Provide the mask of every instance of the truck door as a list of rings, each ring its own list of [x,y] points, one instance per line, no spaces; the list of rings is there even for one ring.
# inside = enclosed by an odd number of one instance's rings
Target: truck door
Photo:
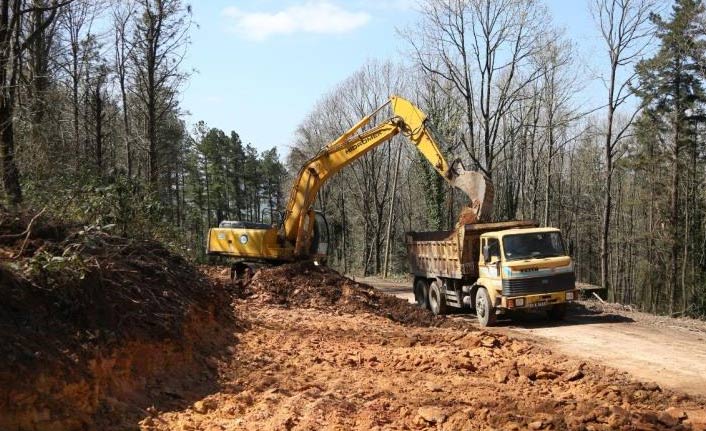
[[[500,261],[500,244],[498,238],[485,238],[484,257],[484,264],[486,268],[486,273],[489,278],[496,278],[500,275],[499,271]]]

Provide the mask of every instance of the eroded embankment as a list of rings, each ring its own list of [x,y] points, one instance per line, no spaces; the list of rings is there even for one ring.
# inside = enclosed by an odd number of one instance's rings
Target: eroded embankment
[[[210,358],[220,355],[225,346],[231,344],[234,322],[229,298],[222,289],[204,277],[186,261],[155,242],[121,238],[96,230],[75,229],[40,216],[28,230],[30,215],[1,213],[0,218],[0,392],[0,430],[22,429],[53,430],[125,428],[126,424],[134,426],[152,405],[166,408],[190,402],[189,396],[197,399],[217,387],[217,374]]]

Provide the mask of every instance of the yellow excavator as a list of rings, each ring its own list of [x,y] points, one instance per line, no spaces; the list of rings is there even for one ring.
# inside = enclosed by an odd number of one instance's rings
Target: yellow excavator
[[[463,217],[465,223],[485,221],[492,211],[493,189],[491,182],[481,172],[465,171],[459,159],[450,165],[442,155],[427,122],[426,115],[408,100],[394,95],[389,101],[365,117],[338,138],[324,147],[300,169],[292,187],[281,227],[257,223],[236,221],[222,221],[218,227],[208,230],[207,253],[236,258],[231,271],[231,277],[247,281],[258,267],[302,260],[313,260],[320,263],[325,263],[328,250],[328,226],[322,213],[313,210],[314,201],[320,188],[329,178],[366,153],[400,133],[407,137],[433,166],[436,171],[453,186],[463,191],[470,199],[469,207],[464,210]],[[384,108],[389,105],[392,109],[392,117],[366,130],[362,130]]]

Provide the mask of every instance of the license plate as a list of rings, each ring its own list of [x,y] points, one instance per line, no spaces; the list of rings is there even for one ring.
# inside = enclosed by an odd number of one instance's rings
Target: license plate
[[[535,302],[528,305],[530,307],[541,307],[549,304],[549,302],[547,301],[537,301],[539,302]]]

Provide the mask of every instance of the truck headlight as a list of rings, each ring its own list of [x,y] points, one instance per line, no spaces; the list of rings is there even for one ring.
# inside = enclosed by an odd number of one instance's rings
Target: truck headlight
[[[515,300],[515,304],[517,307],[521,307],[525,305],[524,300],[524,298],[516,298]]]
[[[572,291],[568,292],[566,292],[566,300],[574,300],[574,292]]]

